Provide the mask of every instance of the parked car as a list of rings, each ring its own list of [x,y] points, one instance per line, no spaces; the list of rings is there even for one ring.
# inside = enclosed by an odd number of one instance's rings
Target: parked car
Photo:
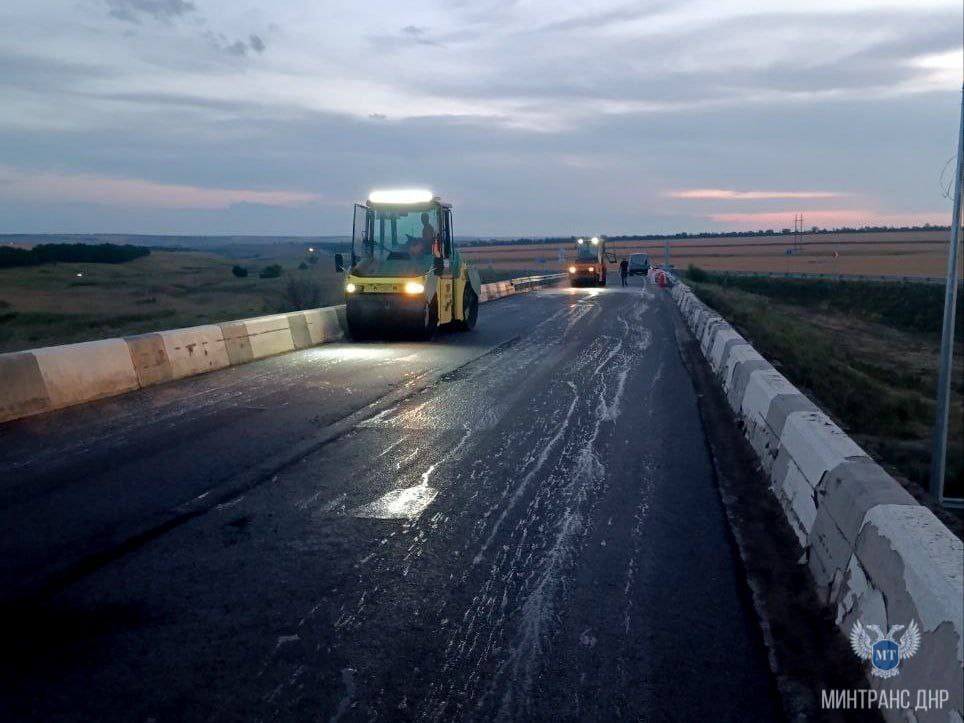
[[[628,261],[628,273],[630,276],[639,275],[647,275],[650,268],[650,263],[648,254],[644,253],[634,253],[629,256]]]

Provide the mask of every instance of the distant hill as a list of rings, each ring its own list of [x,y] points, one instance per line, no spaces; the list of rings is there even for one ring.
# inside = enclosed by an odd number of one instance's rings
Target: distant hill
[[[210,236],[130,234],[0,234],[0,246],[14,246],[26,248],[41,244],[65,243],[133,245],[157,248],[179,248],[209,251],[220,247],[240,245],[254,245],[259,246],[289,244],[312,245],[322,248],[333,246],[343,246],[351,241],[349,236],[271,236],[237,235]]]
[[[328,251],[342,250],[350,241],[350,237],[345,235],[289,236],[249,235],[196,235],[102,234],[0,234],[0,246],[12,246],[27,248],[40,244],[65,243],[136,245],[157,248],[208,251],[230,256],[240,254],[238,247],[264,247],[278,245],[310,245]],[[791,229],[750,231],[681,233],[669,234],[607,234],[608,241],[646,241],[720,239],[758,239],[762,237],[795,237]],[[541,237],[471,236],[456,236],[456,242],[463,246],[526,245],[571,243],[577,237]],[[950,231],[948,226],[929,225],[906,227],[874,227],[825,229],[813,227],[804,232],[804,236],[835,234],[923,232]]]

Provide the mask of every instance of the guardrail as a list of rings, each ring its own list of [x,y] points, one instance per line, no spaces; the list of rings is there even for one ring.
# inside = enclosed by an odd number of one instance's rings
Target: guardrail
[[[344,305],[338,305],[124,337],[0,354],[0,423],[103,398],[267,357],[344,339]],[[480,303],[553,284],[565,275],[537,276],[481,285]]]
[[[800,392],[715,311],[701,302],[684,283],[677,283],[670,292],[698,342],[762,467],[801,545],[821,601],[832,610],[839,629],[849,637],[857,621],[887,631],[895,624],[908,626],[913,619],[921,627],[921,651],[913,660],[901,661],[899,678],[868,677],[872,687],[882,692],[895,689],[948,690],[950,698],[944,710],[917,711],[883,710],[890,720],[961,720],[964,705],[961,678],[964,661],[964,551],[961,541],[946,528],[929,509],[923,507],[808,398]]]

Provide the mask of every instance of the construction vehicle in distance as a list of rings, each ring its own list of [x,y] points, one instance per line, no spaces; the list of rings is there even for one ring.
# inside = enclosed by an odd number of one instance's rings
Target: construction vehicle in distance
[[[615,255],[605,252],[605,239],[595,236],[588,240],[581,238],[577,239],[575,244],[576,258],[568,268],[569,281],[571,286],[581,286],[586,285],[605,286],[607,281],[607,263],[616,263]]]
[[[346,317],[349,334],[355,339],[404,334],[430,340],[440,325],[469,331],[476,325],[481,284],[478,272],[461,257],[453,242],[451,205],[443,202],[429,191],[413,190],[372,191],[366,203],[355,205],[351,257],[348,261],[340,254],[335,255],[336,269],[345,274]]]

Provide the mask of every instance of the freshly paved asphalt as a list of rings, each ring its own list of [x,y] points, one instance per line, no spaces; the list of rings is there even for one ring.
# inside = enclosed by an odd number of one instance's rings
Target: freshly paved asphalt
[[[634,279],[630,288],[546,290],[483,305],[475,332],[442,334],[430,343],[333,343],[113,399],[0,426],[0,594],[4,651],[0,682],[0,718],[43,720],[389,720],[396,719],[767,720],[779,717],[767,662],[720,501],[694,388],[677,350],[671,299]]]

